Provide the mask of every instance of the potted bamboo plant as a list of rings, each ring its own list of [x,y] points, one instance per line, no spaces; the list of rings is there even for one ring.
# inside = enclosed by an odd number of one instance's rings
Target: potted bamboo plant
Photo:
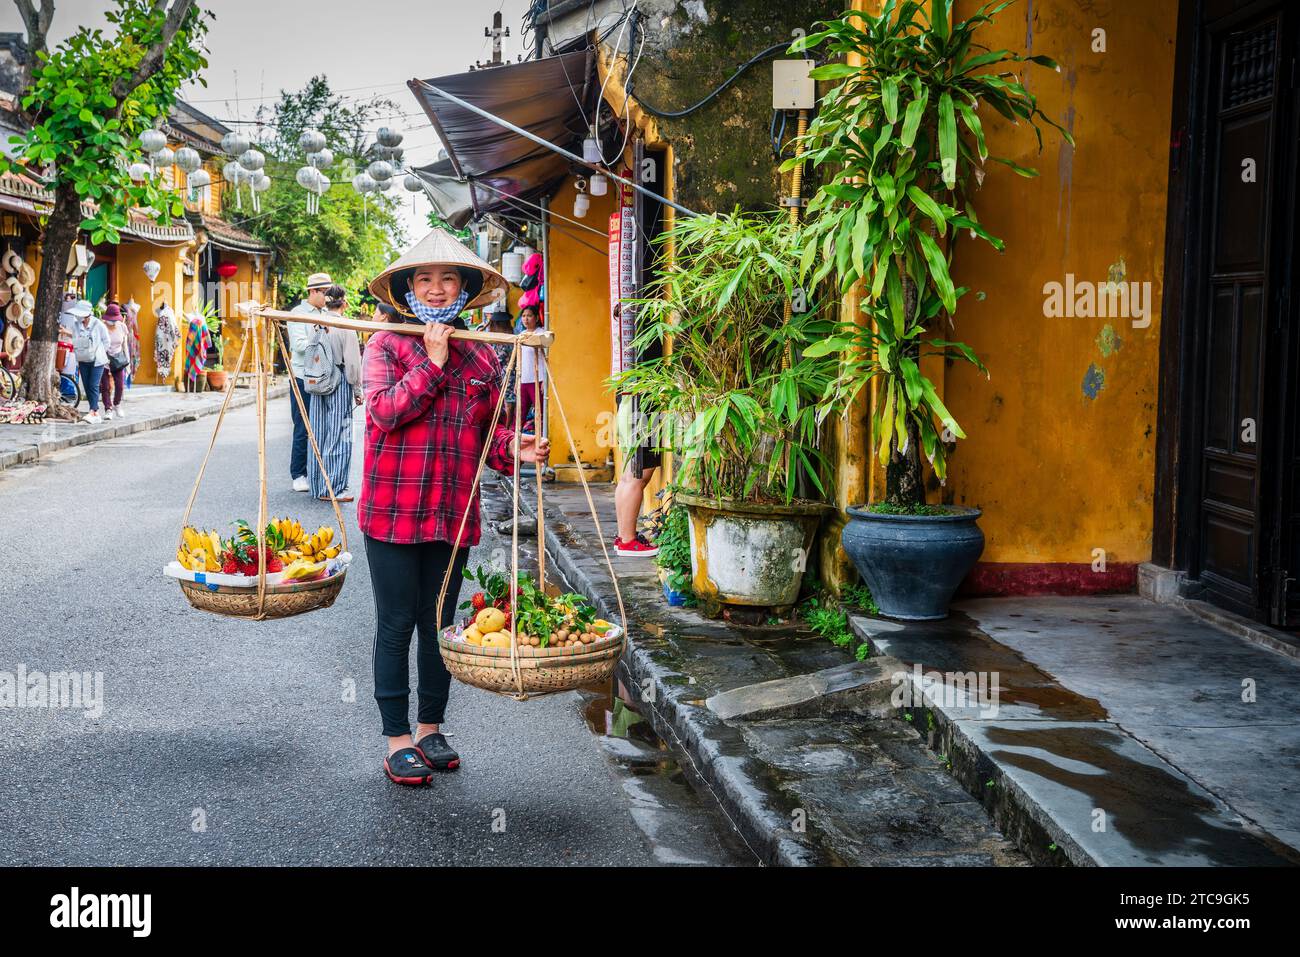
[[[814,536],[828,507],[824,504],[816,404],[831,383],[820,366],[788,361],[792,349],[805,339],[815,311],[812,307],[784,320],[785,303],[797,290],[799,230],[779,214],[737,212],[683,219],[657,241],[673,243],[674,257],[647,289],[648,298],[624,303],[639,312],[636,349],[672,339],[664,357],[641,362],[612,380],[621,394],[619,440],[624,449],[649,443],[678,456],[676,503],[685,506],[689,520],[692,592],[704,613],[716,616],[722,605],[763,606],[783,613],[795,604]]]
[[[1037,172],[988,153],[980,113],[992,110],[1015,123],[1025,121],[1042,141],[1039,120],[1057,129],[1073,145],[1070,134],[1043,114],[1015,71],[1023,62],[1059,69],[1050,58],[989,49],[977,43],[977,29],[1009,3],[983,7],[969,19],[949,25],[949,1],[891,3],[877,16],[851,12],[794,43],[793,48],[857,60],[831,63],[812,71],[815,78],[834,82],[803,139],[807,161],[824,173],[824,183],[811,201],[801,256],[801,278],[813,284],[834,280],[842,293],[862,282],[862,323],[832,323],[804,352],[805,363],[833,362],[822,414],[844,410],[870,382],[877,390],[872,419],[873,451],[886,473],[885,501],[850,508],[842,542],[885,615],[906,619],[944,618],[953,593],[983,551],[984,538],[976,523],[980,509],[926,502],[922,454],[942,484],[948,451],[964,433],[921,368],[921,357],[932,353],[988,371],[969,347],[948,337],[964,288],[955,287],[949,271],[960,233],[1002,249],[1005,245],[982,226],[970,200],[993,161],[1029,178]]]

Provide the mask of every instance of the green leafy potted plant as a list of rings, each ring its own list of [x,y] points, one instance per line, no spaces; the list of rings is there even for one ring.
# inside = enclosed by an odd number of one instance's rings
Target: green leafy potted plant
[[[738,212],[682,219],[659,242],[673,242],[674,256],[646,291],[649,298],[625,303],[640,312],[636,349],[672,339],[664,357],[639,363],[612,380],[622,394],[619,440],[624,449],[650,443],[679,456],[676,502],[687,508],[693,593],[705,614],[718,614],[721,605],[765,606],[785,611],[795,604],[813,538],[825,511],[816,404],[831,382],[816,365],[786,361],[806,336],[814,309],[783,320],[784,305],[797,289],[798,229],[779,214]]]
[[[862,281],[864,322],[829,324],[804,353],[805,363],[834,362],[823,414],[844,410],[870,381],[877,381],[877,399],[872,417],[874,451],[886,471],[886,500],[850,510],[842,542],[885,615],[907,619],[944,618],[951,596],[984,549],[976,508],[926,504],[921,454],[944,482],[948,447],[966,436],[920,368],[922,355],[935,354],[987,370],[968,346],[948,339],[942,330],[953,325],[957,302],[968,290],[954,286],[950,269],[957,238],[963,231],[1002,250],[1004,244],[982,226],[970,200],[992,160],[1028,177],[1037,173],[988,152],[979,111],[985,106],[1014,122],[1026,121],[1042,142],[1038,119],[1058,129],[1072,145],[1070,134],[1042,113],[1016,73],[998,66],[1031,62],[1057,70],[1052,59],[984,48],[976,40],[977,29],[1009,3],[984,6],[969,19],[949,25],[950,2],[888,2],[879,16],[851,12],[792,44],[795,51],[821,48],[833,57],[854,55],[859,63],[835,62],[815,69],[814,78],[839,82],[826,94],[803,140],[807,162],[825,173],[825,182],[810,203],[801,259],[801,276],[815,285],[833,275],[842,293]]]

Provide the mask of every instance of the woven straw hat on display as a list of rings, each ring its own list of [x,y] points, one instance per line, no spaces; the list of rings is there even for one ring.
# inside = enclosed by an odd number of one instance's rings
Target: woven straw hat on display
[[[16,361],[25,347],[26,339],[21,329],[16,324],[6,324],[2,339],[3,351],[8,354],[10,363]]]
[[[506,290],[509,284],[504,277],[444,229],[434,229],[415,246],[377,276],[369,285],[370,292],[380,301],[392,306],[405,316],[412,316],[404,294],[407,290],[410,276],[416,267],[430,265],[450,265],[474,271],[481,277],[480,287],[476,290],[469,284],[471,297],[464,308],[469,309],[476,308],[493,300],[497,290]]]

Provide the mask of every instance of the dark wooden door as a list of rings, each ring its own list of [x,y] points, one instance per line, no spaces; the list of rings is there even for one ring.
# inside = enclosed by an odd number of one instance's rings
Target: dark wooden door
[[[1202,181],[1202,264],[1197,301],[1201,348],[1200,428],[1196,462],[1198,507],[1193,569],[1212,600],[1243,614],[1280,623],[1285,614],[1288,565],[1294,569],[1286,542],[1300,525],[1286,514],[1294,505],[1294,402],[1289,255],[1294,232],[1295,120],[1293,107],[1294,19],[1281,4],[1259,5],[1254,12],[1207,24],[1201,46],[1207,86],[1204,117],[1205,171]]]

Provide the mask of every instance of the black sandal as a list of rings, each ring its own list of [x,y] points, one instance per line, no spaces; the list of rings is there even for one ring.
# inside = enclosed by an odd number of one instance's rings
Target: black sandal
[[[417,748],[403,748],[389,755],[384,762],[384,769],[389,779],[396,783],[406,785],[428,785],[431,781],[433,772]]]
[[[429,767],[435,770],[448,771],[457,769],[460,763],[460,757],[447,743],[444,735],[440,733],[431,733],[418,742],[416,746]]]

